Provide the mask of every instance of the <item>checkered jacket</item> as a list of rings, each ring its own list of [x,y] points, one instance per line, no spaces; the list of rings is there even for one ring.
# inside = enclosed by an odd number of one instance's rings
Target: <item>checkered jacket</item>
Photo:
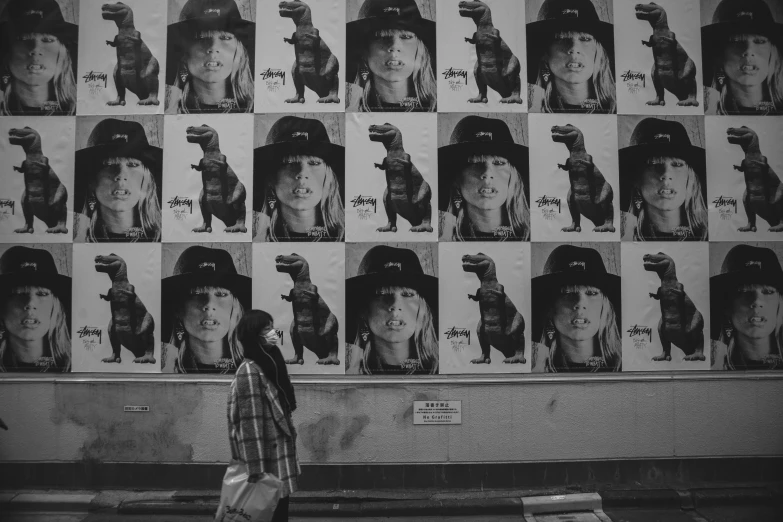
[[[282,481],[284,489],[283,496],[287,496],[298,489],[297,478],[301,472],[296,451],[296,434],[291,417],[282,406],[276,387],[269,382],[258,365],[246,359],[239,367],[231,384],[228,402],[228,425],[232,459],[244,462],[250,474],[272,473]]]

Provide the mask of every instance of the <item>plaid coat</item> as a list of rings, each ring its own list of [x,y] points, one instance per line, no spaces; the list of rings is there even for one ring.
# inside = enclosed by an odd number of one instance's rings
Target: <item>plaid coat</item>
[[[297,477],[301,473],[296,450],[296,434],[290,414],[283,408],[279,398],[277,388],[269,382],[258,365],[246,359],[239,367],[231,384],[228,402],[228,425],[232,459],[244,462],[247,466],[249,474],[272,473],[283,482],[283,497],[287,496],[298,489]]]

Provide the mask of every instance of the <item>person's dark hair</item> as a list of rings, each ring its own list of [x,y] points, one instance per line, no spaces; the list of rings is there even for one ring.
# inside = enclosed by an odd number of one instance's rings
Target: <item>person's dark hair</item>
[[[244,356],[259,365],[266,378],[276,387],[284,399],[290,412],[294,412],[297,406],[294,391],[282,353],[276,345],[262,343],[260,339],[261,332],[268,326],[273,326],[273,317],[265,311],[253,309],[245,313],[237,326],[237,335],[244,351]]]

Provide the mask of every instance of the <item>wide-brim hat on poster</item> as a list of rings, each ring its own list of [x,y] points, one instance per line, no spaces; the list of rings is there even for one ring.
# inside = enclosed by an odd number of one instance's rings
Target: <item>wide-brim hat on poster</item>
[[[524,189],[525,197],[529,203],[529,151],[528,147],[515,142],[507,125],[503,120],[473,115],[469,115],[461,119],[454,128],[450,137],[449,144],[438,148],[439,188],[439,210],[446,211],[448,207],[452,183],[466,162],[469,155],[477,154],[486,155],[495,155],[507,158],[520,174]]]
[[[290,116],[284,116],[276,121],[270,129],[264,146],[259,147],[254,150],[254,171],[257,177],[254,186],[254,199],[253,203],[254,211],[260,212],[263,207],[267,180],[267,176],[273,176],[282,158],[288,155],[312,155],[322,158],[329,165],[338,181],[341,200],[345,202],[345,147],[332,143],[324,125],[320,120]]]
[[[763,284],[777,288],[778,292],[783,293],[783,271],[778,257],[773,250],[763,247],[757,247],[743,244],[732,247],[726,255],[723,261],[720,274],[710,277],[711,314],[711,339],[718,339],[724,318],[724,312],[726,304],[731,299],[739,285]]]
[[[254,77],[255,63],[255,23],[242,18],[241,14],[235,0],[188,0],[183,7],[179,17],[179,21],[169,25],[167,31],[167,60],[166,83],[170,85],[175,85],[177,75],[180,69],[186,46],[200,31],[223,31],[233,34],[244,46],[248,54],[249,66]]]
[[[769,5],[763,0],[722,0],[714,11],[711,24],[702,27],[701,32],[703,55],[703,81],[705,86],[712,85],[716,57],[722,59],[722,53],[732,34],[761,35],[768,37],[781,50],[783,43],[783,23],[776,22]]]
[[[77,49],[78,41],[78,25],[65,21],[60,6],[56,0],[10,0],[0,15],[0,55],[6,55],[6,47],[10,47],[15,40],[17,36],[27,34],[50,34],[58,38],[66,47],[69,51],[74,75],[78,69],[77,65],[78,55]]]
[[[62,275],[58,271],[52,254],[46,250],[20,246],[13,246],[4,252],[0,258],[0,294],[4,299],[8,297],[8,293],[13,287],[36,286],[49,288],[60,301],[65,311],[67,322],[70,326],[72,283],[71,277]]]
[[[538,13],[537,21],[528,23],[526,27],[526,34],[528,54],[527,66],[528,82],[535,83],[541,63],[541,59],[546,48],[553,39],[555,33],[565,31],[575,31],[591,34],[603,46],[610,61],[611,70],[614,75],[614,37],[613,24],[602,20],[591,0],[545,0]]]
[[[619,164],[621,181],[620,186],[620,205],[621,211],[626,212],[630,207],[635,186],[635,180],[630,178],[637,175],[638,169],[651,157],[673,157],[680,158],[686,161],[696,174],[701,184],[702,195],[706,202],[706,157],[704,148],[692,145],[687,131],[681,122],[654,118],[645,118],[638,123],[632,134],[629,146],[619,150]]]
[[[82,212],[92,179],[102,167],[103,160],[114,157],[138,159],[149,169],[156,183],[159,202],[162,197],[162,174],[163,152],[161,148],[149,144],[144,128],[139,122],[108,118],[99,122],[91,132],[86,148],[76,151],[75,160],[77,179],[74,189],[74,211]]]
[[[368,300],[374,296],[377,288],[381,286],[395,286],[412,288],[422,296],[431,309],[433,323],[437,332],[438,316],[438,278],[424,273],[419,257],[413,250],[385,245],[377,245],[369,249],[365,254],[358,268],[357,275],[346,280],[346,341],[352,343],[357,333],[359,308],[367,305]]]
[[[357,19],[346,24],[346,46],[347,52],[346,82],[354,82],[358,68],[362,60],[362,55],[367,49],[368,41],[374,32],[385,29],[396,29],[412,31],[423,42],[429,52],[433,71],[436,71],[436,22],[422,17],[415,0],[365,0],[360,8]]]
[[[555,298],[561,295],[562,286],[589,285],[600,289],[613,305],[616,317],[617,324],[621,325],[620,316],[621,312],[620,305],[621,285],[619,276],[609,273],[599,252],[592,248],[579,247],[572,245],[560,245],[551,252],[544,266],[543,274],[532,279],[531,284],[531,292],[534,297],[533,314],[532,338],[536,343],[540,339],[547,320],[549,311]]]
[[[162,284],[163,308],[170,313],[163,313],[162,340],[167,343],[170,338],[172,330],[173,312],[179,300],[183,300],[188,296],[191,289],[196,286],[207,286],[224,288],[228,290],[239,300],[245,311],[251,310],[252,294],[251,278],[238,273],[231,254],[226,250],[194,245],[184,250],[176,262],[172,275],[163,279]]]

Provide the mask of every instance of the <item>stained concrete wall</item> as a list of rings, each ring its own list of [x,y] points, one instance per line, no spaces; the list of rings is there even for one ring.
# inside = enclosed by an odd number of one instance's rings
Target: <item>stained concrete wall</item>
[[[579,379],[531,375],[517,380],[434,378],[401,382],[389,380],[295,380],[299,406],[293,417],[300,436],[301,462],[342,464],[507,462],[724,456],[766,456],[783,454],[783,416],[780,408],[783,395],[783,376],[780,372],[749,375],[717,374],[588,376]],[[76,374],[57,378],[46,377],[0,378],[0,416],[11,429],[0,432],[0,461],[74,461],[215,463],[229,460],[225,415],[228,378],[201,380],[153,376],[122,380],[119,376],[80,377]],[[462,426],[413,426],[412,401],[426,399],[462,400]],[[149,405],[150,413],[124,413],[124,405]]]

